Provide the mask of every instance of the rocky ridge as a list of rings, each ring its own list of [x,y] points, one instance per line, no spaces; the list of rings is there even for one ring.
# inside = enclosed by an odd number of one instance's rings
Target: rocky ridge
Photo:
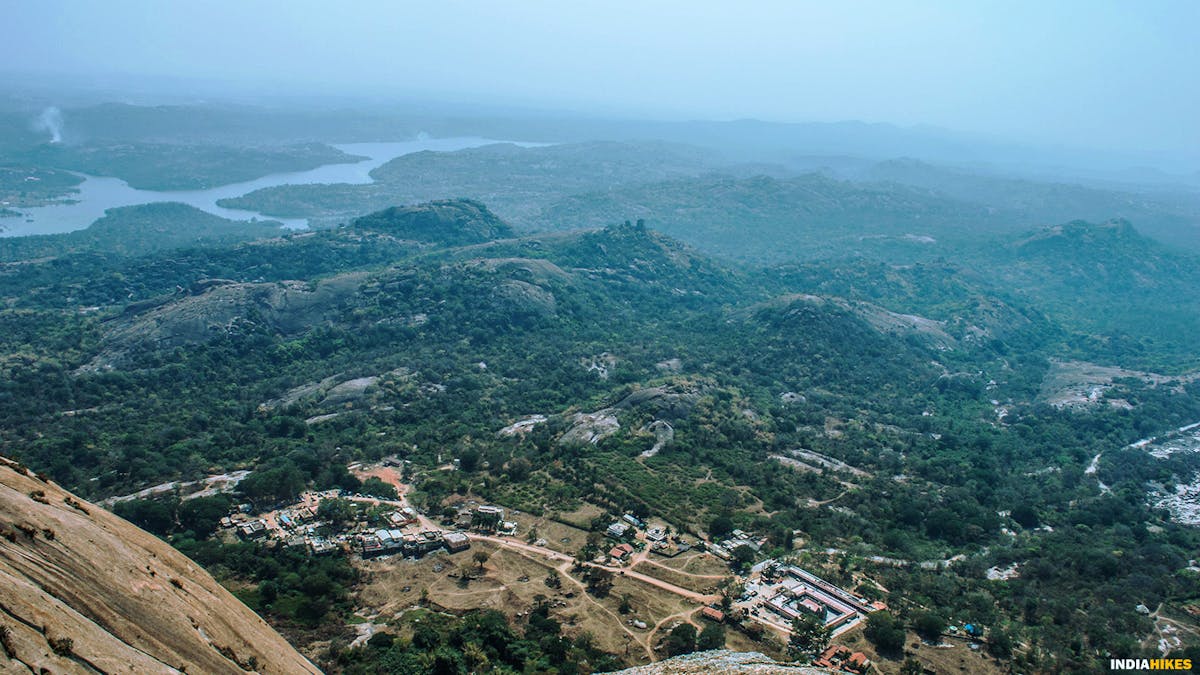
[[[0,672],[6,673],[287,673],[319,673],[318,669],[200,567],[157,538],[101,508],[76,497],[8,459],[0,457]]]

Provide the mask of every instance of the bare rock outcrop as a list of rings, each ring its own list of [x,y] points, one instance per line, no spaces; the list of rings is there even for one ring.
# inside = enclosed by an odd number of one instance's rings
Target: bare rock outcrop
[[[221,283],[201,286],[187,294],[156,305],[149,303],[127,311],[109,325],[101,351],[91,363],[81,368],[83,372],[119,367],[138,354],[146,351],[163,350],[204,343],[221,336],[265,330],[286,335],[297,333],[335,318],[342,305],[360,287],[361,275],[347,274],[310,284],[299,281],[267,283]]]
[[[36,477],[16,463],[0,457],[0,638],[0,668],[3,672],[104,673],[319,673],[318,669],[199,566],[157,538],[101,508],[77,498],[52,483]]]
[[[827,675],[834,672],[826,669],[778,662],[758,652],[736,652],[728,650],[712,650],[678,656],[648,665],[638,666],[615,672],[609,675],[705,675],[716,673],[739,675]]]

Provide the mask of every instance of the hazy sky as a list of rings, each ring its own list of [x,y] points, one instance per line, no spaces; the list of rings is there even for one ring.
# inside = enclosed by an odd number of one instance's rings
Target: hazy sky
[[[1068,145],[1163,151],[1200,157],[1200,2],[1069,0],[904,2],[896,1],[661,2],[637,1],[455,2],[240,0],[210,2],[6,0],[1,11],[7,28],[0,49],[0,68],[105,77],[146,75],[208,78],[272,88],[361,89],[384,95],[421,95],[619,114],[721,119],[749,117],[783,121],[858,120],[930,125]]]

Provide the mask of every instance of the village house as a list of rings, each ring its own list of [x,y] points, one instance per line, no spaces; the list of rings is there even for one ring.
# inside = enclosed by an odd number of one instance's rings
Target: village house
[[[387,515],[388,520],[394,527],[401,527],[418,521],[416,511],[410,507],[403,508],[392,512]]]
[[[367,536],[360,539],[360,544],[363,558],[368,558],[383,554],[384,550],[382,544],[377,537],[371,536]]]
[[[472,526],[476,528],[494,530],[503,521],[504,513],[504,509],[498,506],[484,505],[476,508],[472,517]]]
[[[624,539],[629,531],[630,527],[628,524],[618,521],[611,524],[606,531],[606,535],[611,538],[619,540]]]
[[[731,560],[732,556],[728,550],[722,546],[717,544],[709,544],[706,549],[720,559],[727,561]]]
[[[466,550],[470,547],[470,542],[469,538],[466,534],[459,532],[449,532],[444,535],[444,542],[445,546],[449,552],[454,553]]]
[[[454,526],[460,529],[467,529],[471,528],[476,516],[473,509],[466,507],[461,509],[460,509],[452,522]]]
[[[842,670],[857,675],[862,675],[867,672],[871,665],[871,663],[864,653],[860,652],[854,652],[842,665]]]
[[[259,539],[265,537],[268,533],[266,523],[261,520],[254,520],[242,524],[239,528],[239,534],[246,539]]]
[[[634,552],[634,547],[627,543],[622,543],[613,547],[609,552],[609,557],[616,561],[623,561]]]
[[[330,554],[337,550],[338,546],[334,543],[322,538],[314,538],[309,541],[309,545],[313,555],[325,555]]]
[[[817,666],[827,668],[836,668],[843,661],[849,658],[851,652],[847,647],[835,644],[830,644],[812,663]]]
[[[432,530],[420,532],[416,537],[415,545],[418,553],[422,554],[427,553],[443,546],[443,535],[440,531]]]

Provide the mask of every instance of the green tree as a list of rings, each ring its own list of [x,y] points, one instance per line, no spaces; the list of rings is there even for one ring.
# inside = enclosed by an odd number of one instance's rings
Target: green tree
[[[889,612],[879,611],[869,615],[864,634],[876,647],[883,654],[899,654],[903,649],[905,638],[905,629]]]
[[[696,646],[697,632],[694,626],[687,622],[677,625],[669,634],[666,643],[666,650],[670,656],[675,656],[690,653],[696,650]]]
[[[613,576],[612,572],[599,568],[593,567],[588,569],[586,576],[587,590],[597,597],[606,597],[611,590],[613,585]]]
[[[398,494],[394,486],[385,482],[378,477],[372,476],[362,482],[360,490],[361,494],[367,495],[388,500],[394,500],[398,499]]]
[[[305,481],[297,467],[288,460],[284,460],[280,465],[270,468],[256,470],[241,481],[238,487],[246,497],[256,502],[280,502],[293,500],[304,488]]]
[[[1011,633],[1005,628],[997,627],[990,630],[988,636],[987,650],[992,655],[1000,659],[1008,659],[1012,654],[1013,642]]]
[[[1024,528],[1030,529],[1038,527],[1039,523],[1039,518],[1036,511],[1030,503],[1022,503],[1017,505],[1012,509],[1011,514],[1012,519]]]
[[[193,531],[198,538],[204,538],[211,534],[219,525],[222,518],[228,515],[231,503],[230,498],[222,494],[208,497],[201,497],[187,500],[181,503],[178,512],[179,522],[184,529]]]
[[[531,472],[533,467],[532,463],[528,458],[522,457],[517,457],[508,463],[507,470],[510,479],[515,482],[520,482],[525,480]]]
[[[752,547],[744,544],[737,547],[732,551],[732,555],[734,566],[739,572],[743,572],[749,568],[755,560],[756,554]]]
[[[270,605],[274,603],[278,596],[278,585],[272,580],[267,580],[258,585],[258,589],[260,600],[265,605]]]
[[[941,616],[932,612],[919,612],[914,619],[914,630],[924,639],[930,642],[936,642],[940,641],[941,634],[945,629],[947,624],[945,619]]]
[[[700,633],[696,643],[697,650],[702,651],[721,649],[725,648],[725,630],[723,626],[719,624],[709,622]]]
[[[384,650],[388,649],[393,645],[395,638],[391,633],[385,632],[377,632],[371,636],[367,642],[368,646],[374,649]]]
[[[788,648],[790,653],[795,657],[804,660],[810,660],[827,647],[830,640],[830,631],[821,618],[804,611],[793,620]]]
[[[173,529],[175,522],[175,503],[168,503],[157,500],[145,500],[135,499],[117,503],[113,509],[115,514],[154,534],[165,535]]]
[[[711,538],[715,540],[722,539],[731,533],[734,528],[733,520],[727,514],[722,514],[715,517],[710,521],[708,531]]]
[[[356,518],[356,508],[353,502],[345,499],[323,499],[317,509],[317,518],[329,521],[337,529],[342,529]]]

